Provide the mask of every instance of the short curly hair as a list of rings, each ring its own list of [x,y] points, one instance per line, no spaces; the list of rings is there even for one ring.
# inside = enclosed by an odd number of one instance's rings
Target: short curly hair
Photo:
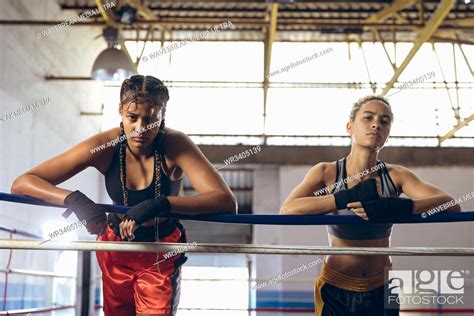
[[[356,114],[365,103],[374,100],[376,100],[386,104],[390,111],[390,115],[393,122],[393,114],[390,103],[389,103],[388,99],[381,95],[368,95],[357,100],[353,105],[350,114],[349,118],[351,122],[354,122]]]

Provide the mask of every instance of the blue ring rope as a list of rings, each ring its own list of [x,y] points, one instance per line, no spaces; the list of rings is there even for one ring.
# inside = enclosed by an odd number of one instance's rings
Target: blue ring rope
[[[162,217],[177,219],[210,222],[242,224],[286,225],[321,225],[344,224],[372,224],[355,215],[253,215],[243,214],[239,215],[223,214],[201,215],[171,214]],[[415,215],[403,217],[395,220],[390,221],[390,223],[404,224],[417,223],[461,222],[474,221],[474,211],[465,211],[459,213],[447,212],[443,212],[423,218],[421,215]],[[0,192],[0,201],[61,208],[65,207],[49,203],[29,197],[5,193]],[[126,213],[129,207],[123,206],[104,204],[100,204],[107,212],[118,213]]]

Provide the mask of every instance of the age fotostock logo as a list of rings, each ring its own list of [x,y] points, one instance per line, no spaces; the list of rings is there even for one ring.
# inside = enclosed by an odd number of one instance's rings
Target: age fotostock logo
[[[394,308],[398,305],[433,305],[444,304],[452,305],[463,304],[465,278],[470,275],[470,270],[388,270],[389,281],[387,288],[385,304],[386,308]]]

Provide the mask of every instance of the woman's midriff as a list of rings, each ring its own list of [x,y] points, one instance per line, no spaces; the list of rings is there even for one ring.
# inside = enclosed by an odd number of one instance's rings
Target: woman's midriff
[[[391,266],[391,258],[387,255],[328,255],[326,258],[326,264],[334,270],[352,276],[361,278],[374,276],[384,272],[385,267]],[[390,237],[373,240],[349,240],[343,239],[330,235],[330,241],[331,247],[337,248],[338,247],[389,247],[390,243]]]

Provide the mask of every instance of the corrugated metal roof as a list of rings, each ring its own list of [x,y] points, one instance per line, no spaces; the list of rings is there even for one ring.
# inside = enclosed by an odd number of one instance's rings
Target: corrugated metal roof
[[[279,3],[276,41],[348,41],[348,35],[362,33],[362,40],[374,40],[370,28],[366,27],[364,21],[387,6],[391,1],[296,1],[292,3]],[[264,37],[264,30],[268,24],[267,11],[270,1],[190,1],[186,0],[170,1],[159,1],[145,0],[144,3],[156,16],[152,23],[161,24],[173,31],[195,31],[207,29],[225,21],[231,21],[234,26],[230,35],[217,34],[212,40],[244,40],[261,41]],[[413,41],[416,36],[415,31],[423,25],[418,3],[399,11],[399,15],[403,21],[390,19],[380,24],[379,31],[391,38],[392,24],[397,24],[398,41]],[[474,19],[474,3],[467,4],[458,1],[441,27],[457,30],[461,40],[472,41],[472,29],[474,25],[470,23],[470,29],[462,29],[454,24],[456,20],[469,18]],[[57,0],[63,10],[75,10],[79,13],[96,8],[95,0]],[[430,1],[424,0],[424,7],[425,20],[428,20],[436,9],[439,1]],[[149,26],[151,22],[145,22],[143,18],[139,17],[140,28],[144,30]],[[128,26],[124,28],[135,31],[124,34],[131,37],[135,35],[136,26]],[[101,0],[105,3],[113,0]]]

